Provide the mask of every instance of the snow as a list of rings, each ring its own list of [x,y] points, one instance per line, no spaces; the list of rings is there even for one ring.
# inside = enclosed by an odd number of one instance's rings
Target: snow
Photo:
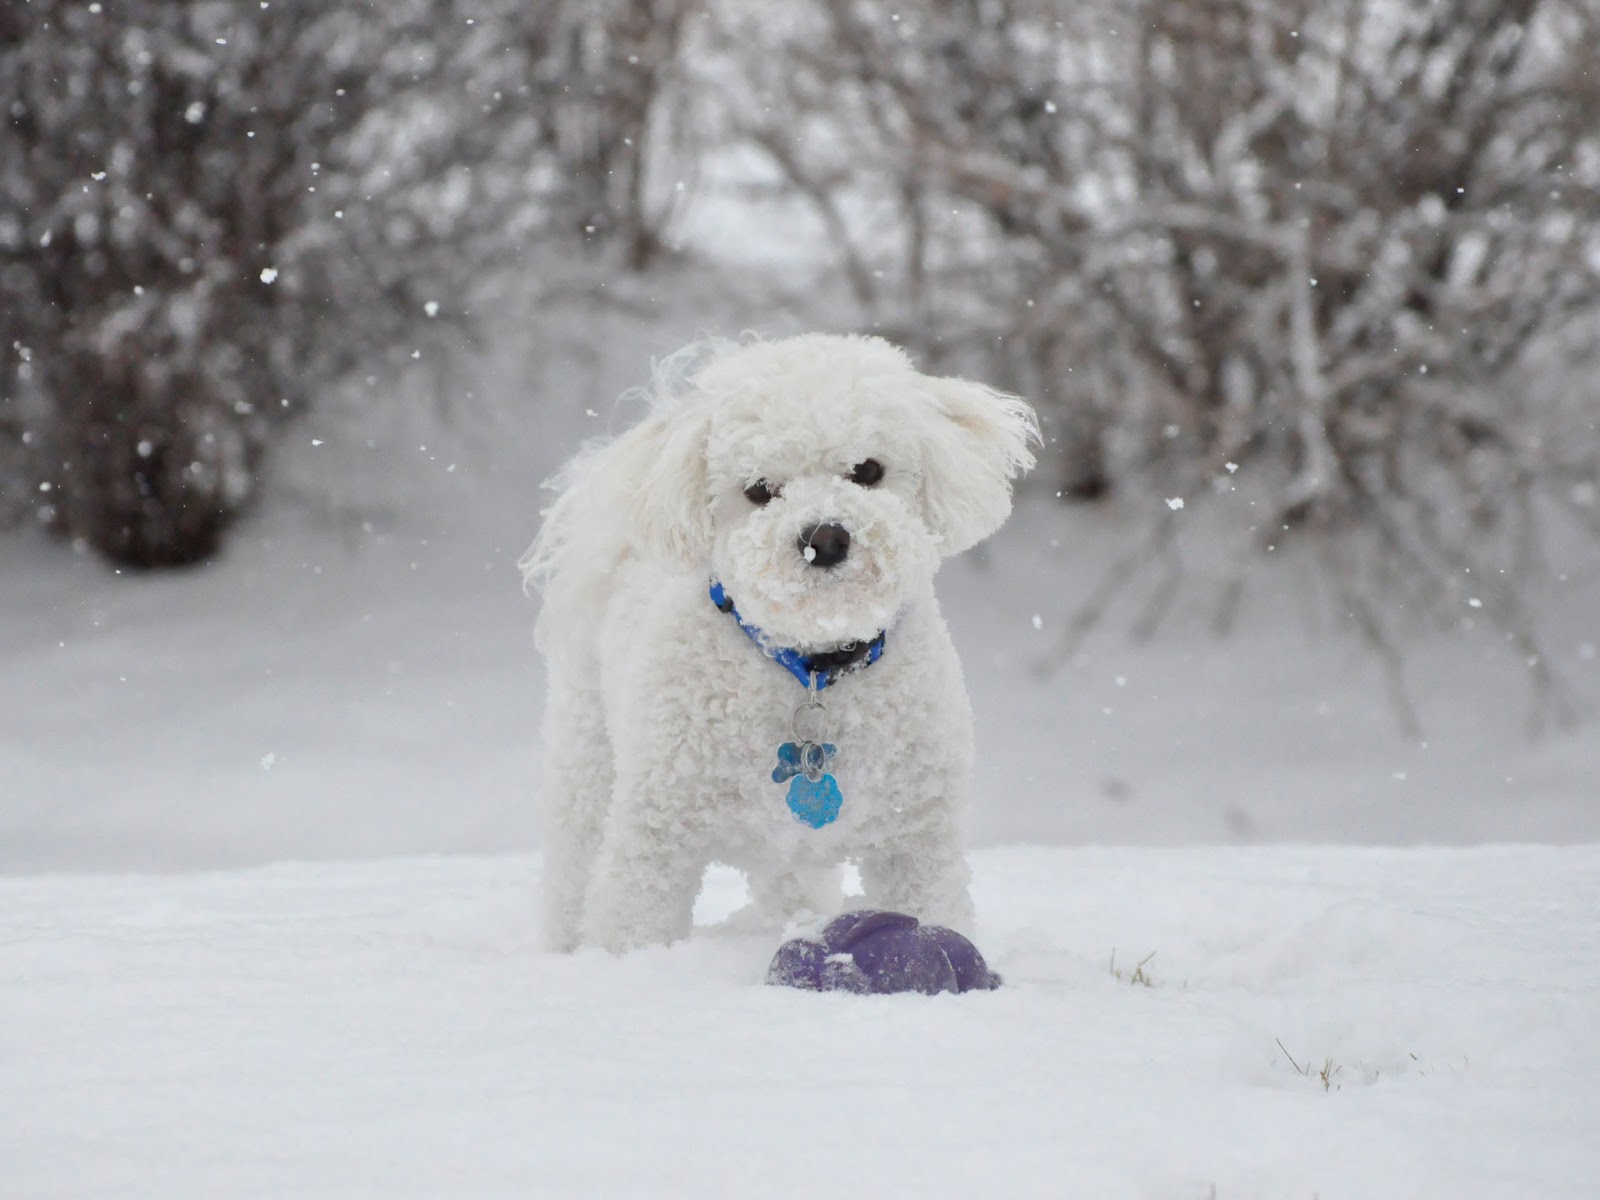
[[[16,569],[0,572],[0,654],[8,686],[0,690],[0,754],[6,786],[0,798],[0,870],[180,870],[301,858],[532,847],[532,743],[538,700],[531,671],[531,606],[518,589],[511,543],[483,562],[457,549],[375,535],[353,560],[340,534],[323,539],[288,529],[247,532],[237,557],[199,573],[162,578],[119,575],[41,544],[7,548]]]
[[[21,1197],[502,1196],[929,1195],[1223,1197],[1589,1197],[1600,1172],[1600,1100],[1600,849],[1527,848],[993,849],[975,855],[981,945],[1008,982],[997,994],[856,998],[767,989],[759,984],[777,937],[711,924],[680,946],[628,955],[544,956],[535,947],[536,859],[512,856],[297,865],[195,875],[0,879],[0,1150],[8,1194]],[[701,920],[716,921],[739,902],[737,876],[716,872],[702,901]],[[1128,966],[1147,955],[1148,987],[1112,975],[1111,954]]]

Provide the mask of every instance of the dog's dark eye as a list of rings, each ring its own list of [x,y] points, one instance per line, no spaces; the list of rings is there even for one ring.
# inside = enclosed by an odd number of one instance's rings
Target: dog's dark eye
[[[760,480],[744,488],[744,495],[753,504],[757,506],[763,506],[767,504],[781,492],[781,487],[775,487],[764,480]]]
[[[849,476],[852,482],[863,487],[873,487],[883,479],[885,470],[881,463],[874,459],[867,459],[853,468]]]

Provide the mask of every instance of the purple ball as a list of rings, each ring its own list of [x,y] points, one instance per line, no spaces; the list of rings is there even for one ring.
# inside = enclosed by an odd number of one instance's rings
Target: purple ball
[[[1001,982],[969,939],[945,927],[920,925],[916,918],[902,913],[866,909],[848,912],[834,919],[816,936],[789,940],[779,949],[768,970],[767,984],[812,990],[853,992],[858,994],[912,992],[927,994],[997,989]]]

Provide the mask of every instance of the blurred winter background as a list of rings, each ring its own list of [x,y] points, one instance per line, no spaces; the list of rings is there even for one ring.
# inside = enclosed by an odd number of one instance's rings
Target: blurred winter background
[[[514,561],[536,530],[544,480],[583,439],[619,429],[654,358],[703,333],[867,330],[904,342],[929,369],[981,378],[1031,398],[1049,443],[1008,528],[941,579],[981,725],[975,832],[979,843],[1564,842],[1600,840],[1600,53],[1600,11],[1591,0],[960,0],[928,6],[869,0],[389,0],[11,1],[0,20],[0,872],[175,869],[305,858],[534,849],[540,671]]]

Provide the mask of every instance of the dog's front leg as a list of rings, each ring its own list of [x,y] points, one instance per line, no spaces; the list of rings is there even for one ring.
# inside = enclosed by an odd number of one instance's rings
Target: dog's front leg
[[[789,921],[802,920],[835,915],[843,904],[842,869],[836,866],[798,868],[785,871],[750,871],[752,906],[758,918],[765,923],[780,926]]]
[[[644,780],[620,777],[584,907],[584,941],[618,953],[648,945],[666,944],[686,937],[691,930],[693,909],[707,861],[696,831],[682,819],[682,802],[689,786],[658,775]]]
[[[911,914],[925,923],[945,926],[969,936],[973,933],[974,910],[970,892],[970,868],[960,848],[959,839],[952,833],[949,837],[919,838],[914,845],[892,844],[869,850],[860,861],[866,905]]]

